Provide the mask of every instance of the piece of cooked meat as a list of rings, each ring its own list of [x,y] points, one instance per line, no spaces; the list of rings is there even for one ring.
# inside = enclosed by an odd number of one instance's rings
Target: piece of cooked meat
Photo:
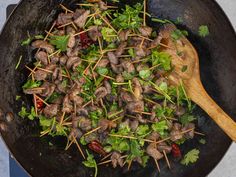
[[[53,46],[46,41],[42,40],[37,40],[32,43],[32,47],[37,48],[45,49],[49,54],[53,53],[55,49],[54,48]]]
[[[152,32],[152,28],[147,26],[142,26],[138,29],[139,31],[142,35],[143,36],[147,37],[150,36],[151,36]]]
[[[47,53],[43,51],[40,51],[35,54],[35,58],[40,61],[43,65],[46,65],[44,66],[48,65],[48,57]]]
[[[57,104],[53,104],[46,106],[43,110],[44,115],[49,118],[52,118],[57,115],[59,107],[59,105]]]
[[[115,168],[119,165],[121,167],[125,166],[124,165],[124,161],[121,157],[121,154],[117,152],[113,152],[111,156],[111,160],[112,162],[113,168]]]
[[[163,158],[163,154],[159,152],[159,150],[157,148],[155,143],[151,143],[147,146],[146,150],[147,154],[156,160],[159,160]]]
[[[90,13],[90,10],[86,10],[82,9],[80,12],[79,16],[75,18],[74,22],[79,28],[83,28],[85,24]]]

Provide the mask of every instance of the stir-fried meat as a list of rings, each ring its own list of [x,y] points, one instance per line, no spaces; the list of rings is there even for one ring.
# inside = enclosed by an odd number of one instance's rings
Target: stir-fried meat
[[[40,94],[44,91],[42,89],[28,88],[30,89],[25,89],[22,91],[26,94]]]
[[[111,156],[111,160],[112,162],[113,168],[115,168],[119,165],[121,167],[123,167],[124,164],[124,160],[121,158],[121,154],[117,152],[113,152]]]
[[[37,40],[32,43],[32,47],[37,48],[45,49],[47,52],[48,53],[50,54],[54,52],[54,47],[46,41],[42,40]]]
[[[128,40],[129,34],[130,36],[131,31],[127,29],[128,30],[123,30],[119,32],[118,36],[121,42],[122,41],[123,42]]]
[[[65,98],[61,95],[59,96],[52,101],[51,102],[51,103],[61,105],[63,102],[63,98]]]
[[[144,110],[144,102],[142,101],[134,101],[132,102],[131,102],[126,105],[126,109],[129,113],[134,114],[138,112],[143,112]]]
[[[57,80],[62,81],[62,69],[58,67],[54,70],[54,71],[52,75],[53,80],[59,79]]]
[[[122,101],[126,103],[131,102],[134,100],[133,95],[130,93],[125,91],[121,91],[120,93],[120,97]]]
[[[105,2],[101,1],[98,2],[98,3],[100,10],[104,11],[108,9],[107,4]]]
[[[152,28],[147,26],[143,26],[139,28],[139,32],[143,35],[142,36],[148,37],[149,36],[151,36],[152,32]]]
[[[81,106],[82,105],[84,100],[83,99],[83,98],[77,95],[81,93],[81,89],[80,86],[77,85],[73,87],[69,95],[70,100],[74,102],[77,106]]]
[[[121,42],[117,49],[115,53],[116,56],[119,57],[124,53],[125,49],[127,46],[127,42]]]
[[[111,63],[111,68],[113,72],[117,74],[121,74],[123,71],[123,67],[119,65],[116,65]]]
[[[124,79],[122,75],[120,74],[119,73],[116,77],[116,82],[119,83],[123,83],[124,81]]]
[[[194,134],[195,124],[191,123],[189,123],[185,125],[182,129],[182,131],[184,131],[192,129],[194,129],[184,134],[184,137],[188,139],[190,139],[194,138]]]
[[[134,95],[137,100],[141,100],[143,96],[142,95],[143,90],[141,85],[138,79],[138,77],[137,79],[136,77],[132,79],[133,89]]]
[[[56,69],[57,65],[55,64],[53,64],[49,63],[51,64],[47,65],[45,69],[50,71],[54,71]]]
[[[108,94],[107,89],[104,87],[100,87],[95,91],[94,95],[95,93],[96,99],[98,101],[103,98]]]
[[[81,116],[79,117],[79,121],[78,125],[79,123],[79,128],[84,131],[88,131],[92,129],[92,123],[90,119],[88,118],[87,118]]]
[[[40,70],[37,70],[34,74],[35,80],[40,81],[45,80],[47,77],[48,73],[44,71]]]
[[[90,13],[90,10],[86,10],[82,9],[80,12],[79,16],[76,18],[75,18],[74,22],[79,28],[83,28]]]
[[[160,150],[157,150],[157,147],[155,143],[150,143],[147,148],[146,151],[148,155],[149,155],[156,160],[161,160],[159,159],[163,158],[163,154],[158,151]]]
[[[140,63],[142,64],[138,64],[136,67],[136,70],[139,72],[143,70],[149,69],[149,66],[146,64]]]
[[[147,123],[147,120],[143,118],[143,116],[139,114],[136,115],[137,120],[141,123]]]
[[[186,111],[184,107],[180,106],[177,106],[175,112],[175,113],[177,116],[181,116],[185,114]]]
[[[68,138],[70,139],[68,140],[73,140],[75,138],[81,138],[83,134],[81,130],[77,128],[72,128],[71,132],[70,133]]]
[[[113,52],[108,52],[107,55],[109,60],[111,64],[117,65],[119,62],[118,58],[116,56]]]
[[[183,134],[181,132],[181,125],[178,123],[174,123],[172,129],[171,134],[170,132],[171,140],[175,142],[176,141],[183,138]]]
[[[161,152],[165,151],[166,153],[170,153],[172,149],[172,147],[167,145],[167,143],[166,142],[162,142],[157,145],[157,149]]]
[[[98,127],[102,127],[97,131],[100,133],[106,131],[107,129],[111,129],[116,127],[118,125],[114,122],[106,119],[101,119],[100,121],[99,119]]]
[[[109,60],[107,59],[101,59],[97,66],[98,67],[107,67],[108,63],[109,65]]]
[[[58,63],[60,58],[58,58],[60,57],[55,55],[53,56],[52,56],[50,60],[51,60],[51,64],[57,64]]]
[[[91,29],[88,31],[88,35],[90,38],[91,39],[95,42],[98,40],[98,37],[101,37],[101,34],[98,28],[98,26],[92,26],[88,29]]]
[[[69,58],[67,61],[66,66],[69,70],[72,66],[73,67],[74,64],[81,63],[81,61],[79,57],[69,57]]]
[[[59,93],[66,93],[68,89],[68,87],[62,82],[64,81],[56,80],[54,83],[56,84],[56,88]]]
[[[40,51],[36,53],[35,58],[41,62],[42,64],[46,66],[47,64],[48,66],[48,56],[46,52]]]
[[[56,22],[58,26],[64,25],[69,23],[73,21],[72,20],[73,14],[72,13],[64,14],[66,13],[63,13],[59,14]]]
[[[43,111],[44,115],[47,117],[51,118],[57,115],[59,107],[59,105],[57,104],[53,104],[46,106]]]
[[[135,72],[135,68],[134,65],[129,61],[125,60],[121,62],[121,64],[125,71],[127,71],[129,73],[134,73]]]
[[[104,82],[104,85],[107,91],[107,94],[111,94],[112,88],[110,84],[106,79]]]
[[[87,117],[88,115],[88,110],[84,108],[78,108],[76,111],[79,116],[82,116]]]
[[[65,54],[69,57],[77,57],[80,50],[81,50],[81,46],[76,46],[72,48],[67,48],[67,53]]]
[[[130,127],[132,131],[136,131],[139,125],[139,121],[137,120],[132,120],[134,121],[129,121],[129,127]]]
[[[70,48],[73,48],[74,47],[76,43],[76,39],[74,35],[72,34],[70,34],[67,46]]]
[[[64,97],[62,111],[66,113],[71,113],[73,110],[73,105],[69,98],[69,95],[67,95]]]
[[[56,85],[52,83],[50,83],[46,81],[44,81],[43,85],[40,87],[45,88],[41,91],[43,92],[39,95],[46,97],[50,97],[53,93],[56,87]]]
[[[159,137],[160,139],[160,134],[156,132],[153,132],[146,138],[153,141],[158,141]]]
[[[151,42],[149,47],[152,48],[157,47],[161,42],[162,38],[163,37],[159,36],[157,37]]]
[[[135,51],[136,58],[142,58],[148,55],[148,50],[147,50],[143,48],[137,47],[136,46]]]
[[[66,29],[66,34],[70,34],[71,35],[76,33],[76,29],[75,31],[74,27],[70,26],[67,26]]]

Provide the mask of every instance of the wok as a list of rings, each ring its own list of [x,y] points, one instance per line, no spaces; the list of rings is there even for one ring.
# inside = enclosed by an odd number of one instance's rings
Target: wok
[[[27,38],[27,30],[31,35],[43,33],[45,29],[49,28],[56,15],[60,12],[59,4],[62,3],[71,9],[75,8],[74,4],[77,0],[22,0],[7,22],[0,36],[0,101],[1,113],[0,124],[1,134],[10,151],[17,160],[29,174],[35,177],[87,177],[93,174],[93,170],[85,168],[81,162],[82,160],[75,146],[68,151],[64,151],[65,139],[61,138],[52,139],[48,137],[39,138],[39,128],[36,122],[32,122],[20,119],[17,115],[21,107],[21,102],[15,100],[16,95],[21,95],[25,103],[29,106],[31,105],[31,98],[23,95],[21,88],[22,84],[26,81],[27,75],[24,65],[32,62],[33,58],[30,48],[25,48],[20,46],[20,42]],[[229,21],[224,13],[214,0],[148,0],[148,12],[154,16],[174,20],[178,17],[182,18],[183,22],[180,28],[190,31],[189,39],[196,48],[199,54],[201,70],[201,78],[206,89],[216,102],[236,121],[236,86],[235,82],[236,74],[236,38],[235,33]],[[232,142],[205,113],[200,108],[196,108],[195,114],[198,118],[199,131],[206,133],[207,145],[200,145],[197,138],[189,142],[182,148],[183,154],[195,146],[200,150],[200,159],[193,165],[186,167],[181,165],[177,162],[171,161],[172,170],[169,170],[165,162],[161,160],[161,173],[158,173],[152,160],[145,169],[135,164],[134,164],[130,171],[123,169],[112,169],[111,167],[101,166],[99,172],[99,177],[139,177],[143,176],[154,177],[158,176],[163,177],[204,177],[212,170],[221,159]],[[210,36],[206,38],[201,38],[197,36],[198,27],[203,24],[208,26],[210,30]],[[22,54],[23,59],[19,69],[15,70],[16,63]],[[126,1],[122,0],[120,6],[127,2],[135,4],[138,1]],[[8,113],[13,113],[14,119],[4,116]],[[157,27],[161,25],[149,22],[150,26]],[[50,141],[55,146],[49,146]]]

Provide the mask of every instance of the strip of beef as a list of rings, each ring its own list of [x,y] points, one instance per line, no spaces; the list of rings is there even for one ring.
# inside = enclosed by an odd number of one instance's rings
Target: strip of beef
[[[101,59],[97,66],[98,67],[107,67],[108,63],[109,65],[109,60],[107,59]]]
[[[48,75],[48,73],[44,71],[40,70],[37,70],[34,74],[35,80],[40,81],[42,81],[46,79]]]
[[[158,151],[155,143],[151,143],[147,146],[146,150],[147,154],[152,157],[156,160],[159,160],[163,158],[163,154]]]
[[[127,30],[123,30],[119,32],[118,36],[121,42],[122,41],[123,42],[128,40],[129,34],[130,34],[130,30],[128,28]]]
[[[67,69],[71,69],[75,64],[78,66],[77,64],[80,64],[81,62],[80,58],[78,57],[69,57],[69,59],[67,61],[66,65]]]
[[[170,134],[171,138],[172,141],[176,141],[183,138],[183,134],[181,132],[181,124],[177,123],[174,123]]]
[[[134,101],[134,98],[132,94],[128,92],[124,91],[121,91],[120,93],[120,97],[123,102],[128,103]]]
[[[56,87],[56,85],[52,83],[50,83],[46,81],[44,81],[43,85],[40,87],[44,88],[44,89],[40,95],[44,97],[50,97],[53,93]]]
[[[136,131],[139,125],[139,121],[137,120],[130,120],[129,123],[129,127],[130,127],[132,131]]]
[[[60,13],[58,16],[57,21],[56,19],[56,24],[59,26],[67,24],[71,22],[72,22],[72,20],[73,14],[71,13],[66,14],[64,13]]]
[[[121,64],[125,71],[127,71],[127,73],[134,73],[135,72],[135,68],[133,64],[132,62],[131,64],[131,62],[127,60],[123,60],[121,63]]]
[[[143,91],[142,87],[138,79],[139,78],[134,77],[132,80],[133,88],[134,95],[137,100],[140,100],[144,97],[142,95]]]
[[[53,104],[46,106],[43,111],[44,115],[49,118],[51,118],[57,115],[59,107],[59,105],[57,104]]]
[[[87,117],[88,115],[88,110],[84,108],[77,108],[77,110],[76,111],[79,116],[82,116]]]
[[[69,95],[70,100],[74,102],[74,104],[80,107],[81,105],[82,107],[83,101],[84,101],[82,97],[81,97],[77,95],[81,93],[81,87],[80,86],[76,84],[71,90],[70,94]]]
[[[115,168],[119,165],[121,167],[123,167],[124,164],[124,160],[121,158],[121,154],[117,152],[113,152],[111,156],[111,160],[112,162],[113,168]]]
[[[74,47],[76,43],[76,39],[74,35],[72,33],[71,35],[70,33],[69,38],[67,46],[70,48],[73,48]]]
[[[91,39],[95,42],[99,39],[97,38],[102,36],[98,28],[98,26],[92,26],[89,28],[88,35],[90,38]]]
[[[108,9],[107,4],[105,2],[101,1],[98,2],[98,3],[100,10],[104,11]]]
[[[73,105],[69,98],[69,95],[66,95],[64,98],[63,103],[62,112],[69,113],[71,113],[73,110]]]
[[[35,58],[41,62],[42,64],[46,66],[47,64],[48,66],[48,57],[47,53],[43,51],[40,51],[36,53]]]
[[[59,61],[60,57],[56,55],[53,55],[50,60],[51,60],[51,64],[57,64]]]
[[[109,130],[116,127],[118,125],[114,122],[106,119],[101,119],[100,121],[99,119],[98,127],[102,127],[97,131],[100,133],[101,133],[107,130],[108,128]]]
[[[83,28],[85,24],[90,13],[90,10],[81,9],[80,8],[77,12],[79,16],[75,18],[74,22],[79,28]]]
[[[119,62],[118,58],[116,56],[113,52],[108,52],[107,55],[109,60],[111,64],[117,65]]]
[[[139,31],[142,35],[143,36],[147,37],[150,36],[151,36],[152,32],[152,28],[147,26],[142,26],[138,29]]]
[[[133,114],[137,114],[137,112],[143,112],[144,110],[144,102],[142,101],[135,101],[131,102],[126,105],[126,109],[129,113]]]
[[[53,80],[59,79],[57,80],[62,81],[63,77],[62,79],[62,69],[58,67],[53,71],[53,72],[52,76]]]
[[[47,52],[48,53],[50,54],[54,52],[54,47],[46,41],[42,40],[37,40],[32,43],[32,47],[37,48],[45,49]]]
[[[81,130],[77,128],[72,128],[68,138],[70,139],[68,140],[73,140],[75,138],[79,139],[80,138],[81,138],[83,134]]]
[[[104,87],[100,87],[95,91],[94,95],[95,93],[96,99],[98,101],[103,98],[108,94],[107,89]]]
[[[115,53],[116,56],[119,57],[123,54],[127,45],[127,42],[121,42],[117,49]]]
[[[22,91],[26,94],[41,94],[43,91],[43,89],[31,88],[27,89],[25,89]]]
[[[165,151],[167,154],[171,152],[172,148],[171,146],[168,146],[166,142],[162,142],[157,145],[157,149],[161,152]]]
[[[111,63],[111,68],[113,72],[117,74],[121,74],[123,71],[123,67],[120,65],[116,65]]]
[[[160,134],[156,132],[153,132],[146,138],[153,141],[158,141],[159,137],[160,139]]]
[[[87,132],[88,130],[89,132],[92,128],[92,123],[90,119],[88,118],[86,118],[82,116],[81,117],[80,115],[78,124],[80,129]]]
[[[107,91],[107,94],[111,94],[112,88],[110,84],[106,79],[104,82],[103,82],[105,87]]]
[[[192,129],[194,130],[190,131],[189,132],[184,134],[184,137],[188,139],[193,139],[194,138],[194,134],[195,124],[193,123],[189,123],[185,125],[182,129],[182,131],[184,131]]]

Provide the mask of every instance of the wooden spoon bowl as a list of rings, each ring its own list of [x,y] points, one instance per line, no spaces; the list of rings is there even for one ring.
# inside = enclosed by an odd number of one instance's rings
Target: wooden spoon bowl
[[[188,97],[205,111],[217,124],[232,140],[236,142],[236,122],[226,114],[208,94],[204,88],[201,81],[200,77],[199,64],[199,58],[197,52],[193,46],[185,36],[182,36],[176,41],[171,38],[171,34],[177,30],[175,26],[171,24],[167,24],[161,29],[160,34],[162,37],[162,43],[165,43],[168,47],[161,50],[167,52],[171,55],[174,68],[173,72],[170,74],[169,78],[172,83],[179,86],[181,80],[182,81],[186,90]]]

